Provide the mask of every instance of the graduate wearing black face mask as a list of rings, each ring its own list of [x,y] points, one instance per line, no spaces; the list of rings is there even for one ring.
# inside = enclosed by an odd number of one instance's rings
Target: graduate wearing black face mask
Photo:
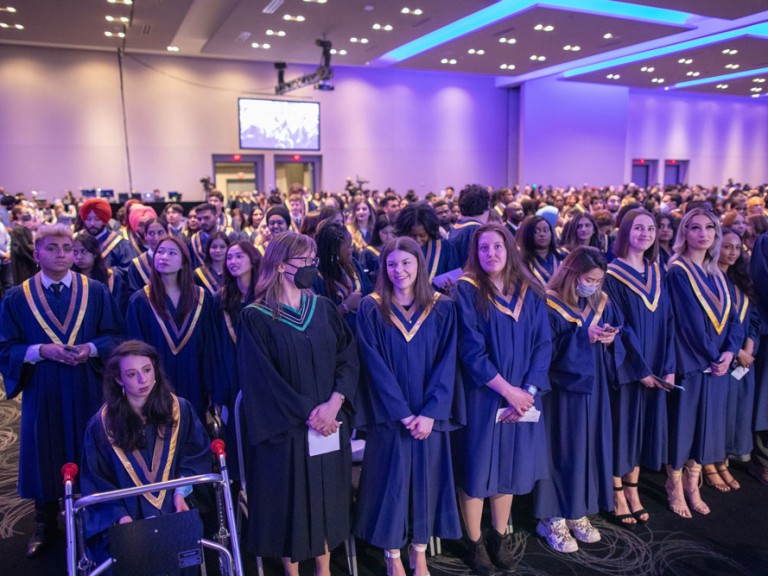
[[[259,556],[282,558],[286,574],[298,576],[298,561],[314,558],[316,574],[329,574],[330,552],[348,537],[350,530],[351,477],[350,414],[358,379],[357,351],[351,331],[329,299],[317,296],[308,290],[318,274],[314,240],[301,234],[284,233],[273,237],[263,257],[253,303],[242,310],[237,332],[238,364],[245,411],[249,416],[247,460],[257,464],[248,468],[249,550]],[[333,445],[330,452],[312,455],[317,438],[329,439]]]

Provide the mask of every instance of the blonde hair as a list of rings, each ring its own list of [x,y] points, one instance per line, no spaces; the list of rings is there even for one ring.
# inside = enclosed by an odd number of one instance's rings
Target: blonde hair
[[[44,224],[37,229],[35,236],[35,240],[34,244],[36,249],[43,240],[48,237],[64,237],[73,240],[73,233],[69,226],[62,224]]]
[[[702,266],[707,274],[716,276],[721,272],[717,266],[722,238],[722,229],[715,215],[711,212],[703,208],[696,208],[692,210],[687,211],[680,224],[673,248],[674,254],[670,260],[670,264],[676,260],[686,255],[688,248],[686,233],[692,219],[697,216],[706,216],[715,226],[716,234],[714,243],[706,252]]]

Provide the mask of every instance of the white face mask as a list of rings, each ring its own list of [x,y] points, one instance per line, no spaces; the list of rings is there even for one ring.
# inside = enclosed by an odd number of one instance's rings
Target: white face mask
[[[580,297],[586,298],[591,296],[597,291],[598,287],[597,285],[590,285],[582,284],[580,281],[577,285],[576,290],[577,295]]]

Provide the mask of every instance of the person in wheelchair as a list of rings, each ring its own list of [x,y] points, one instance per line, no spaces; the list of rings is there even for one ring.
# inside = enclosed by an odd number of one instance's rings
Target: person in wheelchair
[[[189,402],[173,394],[171,386],[163,372],[157,351],[151,345],[135,340],[129,340],[116,347],[108,360],[104,373],[104,406],[90,419],[86,432],[81,470],[81,491],[87,495],[212,472],[208,436]],[[107,558],[109,529],[112,525],[189,510],[186,499],[193,490],[188,486],[173,491],[163,491],[97,505],[85,511],[85,534],[91,559],[99,563]]]

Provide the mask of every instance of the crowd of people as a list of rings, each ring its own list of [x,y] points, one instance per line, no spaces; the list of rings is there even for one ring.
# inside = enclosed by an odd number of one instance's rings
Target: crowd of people
[[[342,194],[313,194],[296,183],[284,194],[241,193],[228,200],[216,189],[189,211],[171,202],[161,212],[132,199],[116,210],[104,199],[67,197],[52,210],[38,200],[4,194],[0,219],[3,293],[0,311],[0,369],[8,398],[22,394],[19,496],[34,500],[37,526],[26,553],[37,557],[54,537],[62,489],[57,470],[67,461],[81,462],[83,494],[195,474],[210,469],[204,422],[221,421],[227,441],[235,442],[235,400],[242,390],[245,456],[248,498],[248,550],[258,556],[281,558],[286,575],[298,576],[298,562],[314,558],[316,575],[330,575],[330,552],[352,534],[383,550],[388,576],[404,576],[403,549],[416,576],[427,576],[426,548],[430,538],[465,539],[472,573],[488,576],[515,566],[509,522],[515,495],[533,493],[537,532],[553,550],[567,554],[602,538],[589,519],[599,512],[627,531],[652,520],[637,491],[641,470],[665,470],[670,512],[686,519],[711,513],[701,483],[723,493],[741,489],[728,464],[742,460],[761,483],[768,485],[768,220],[765,204],[768,186],[613,188],[489,188],[475,184],[424,196],[364,190],[350,182]],[[94,549],[107,550],[106,529],[113,524],[187,509],[187,489],[102,507],[88,518],[87,534]],[[362,473],[353,503],[351,438],[365,440]],[[483,509],[488,499],[491,525],[483,530]]]

